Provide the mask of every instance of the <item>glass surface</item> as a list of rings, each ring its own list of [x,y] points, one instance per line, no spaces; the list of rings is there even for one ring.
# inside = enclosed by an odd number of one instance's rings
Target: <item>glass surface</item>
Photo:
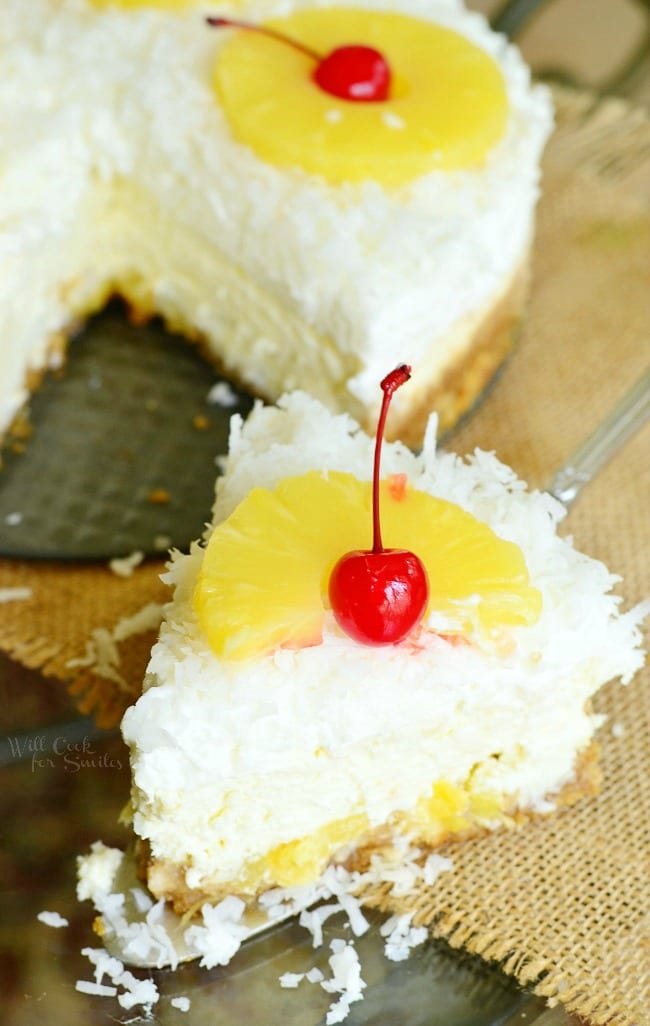
[[[29,424],[21,422],[5,440],[0,477],[0,555],[22,558],[104,559],[137,551],[158,555],[172,546],[186,550],[209,520],[214,496],[215,458],[227,451],[230,418],[235,411],[246,417],[253,399],[221,378],[195,347],[168,334],[157,319],[143,325],[132,324],[120,303],[114,303],[91,321],[71,343],[63,370],[46,376],[28,406]],[[208,399],[215,384],[226,390],[227,405]]]
[[[100,946],[92,930],[92,905],[75,901],[75,857],[99,837],[108,845],[125,846],[130,835],[117,821],[129,791],[128,754],[118,734],[98,732],[87,719],[70,719],[62,689],[0,657],[0,699],[4,698],[0,715],[0,820],[3,837],[0,865],[3,895],[0,916],[0,1022],[4,1026],[107,1026],[114,1023],[154,1023],[193,1026],[316,1026],[323,1023],[332,998],[318,986],[302,982],[297,990],[282,990],[277,978],[285,972],[304,972],[317,964],[328,974],[329,939],[350,936],[341,921],[332,920],[325,932],[326,946],[314,952],[309,934],[293,920],[247,943],[228,967],[203,970],[194,962],[173,971],[135,972],[139,977],[153,976],[161,996],[150,1017],[120,1008],[117,1000],[84,995],[75,990],[76,979],[93,979],[91,967],[80,949]],[[543,1010],[543,1003],[529,997],[496,970],[432,941],[415,950],[409,960],[396,964],[385,959],[379,927],[383,917],[371,913],[372,927],[366,936],[355,941],[367,987],[363,1001],[353,1005],[346,1023],[353,1026],[486,1026],[519,1022],[530,1026]],[[35,919],[43,910],[56,911],[69,920],[69,927],[53,930]],[[189,996],[191,1008],[186,1014],[170,1005],[174,996]]]

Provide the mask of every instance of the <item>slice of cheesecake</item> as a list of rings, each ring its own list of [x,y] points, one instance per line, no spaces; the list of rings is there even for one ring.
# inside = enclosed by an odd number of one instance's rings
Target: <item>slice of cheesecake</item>
[[[323,53],[340,44],[365,41],[385,52],[393,77],[387,100],[357,103],[324,92],[313,80],[314,62],[290,46],[251,32],[209,28],[204,4],[65,0],[6,0],[1,53],[0,234],[0,433],[16,418],[40,372],[63,362],[68,335],[113,293],[122,294],[139,317],[160,314],[170,327],[195,340],[226,373],[268,400],[293,387],[312,393],[334,411],[349,411],[368,428],[376,419],[376,380],[398,357],[412,363],[416,374],[410,396],[397,399],[391,431],[408,441],[420,441],[429,410],[435,406],[445,427],[471,404],[511,345],[524,298],[542,149],[552,123],[547,89],[532,85],[519,53],[458,3],[422,4],[414,0],[330,8],[281,0],[219,5],[221,13],[272,25]]]
[[[274,408],[256,407],[245,424],[235,417],[223,476],[218,481],[213,526],[188,555],[175,554],[166,577],[175,590],[147,671],[143,695],[124,716],[123,733],[131,751],[133,828],[144,845],[149,889],[183,909],[233,893],[247,898],[274,885],[289,886],[315,880],[331,859],[364,859],[399,835],[432,847],[446,838],[513,826],[524,817],[553,810],[598,786],[594,732],[601,720],[590,710],[590,698],[604,682],[618,675],[627,682],[641,663],[637,610],[622,615],[610,590],[615,579],[602,564],[579,553],[555,532],[564,510],[547,494],[531,491],[491,454],[479,451],[466,460],[435,450],[435,422],[431,422],[421,456],[396,443],[385,447],[381,501],[386,545],[411,550],[422,560],[429,578],[429,599],[423,618],[399,645],[366,645],[344,634],[329,604],[328,580],[340,555],[370,545],[372,442],[347,415],[332,416],[313,398],[295,392]]]

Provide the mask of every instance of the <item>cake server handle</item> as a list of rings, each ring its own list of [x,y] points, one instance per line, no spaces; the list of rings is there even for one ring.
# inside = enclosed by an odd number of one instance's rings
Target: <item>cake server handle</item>
[[[635,433],[650,419],[650,370],[648,370],[620,400],[595,430],[569,457],[552,479],[545,489],[568,508],[582,489],[623,445]]]

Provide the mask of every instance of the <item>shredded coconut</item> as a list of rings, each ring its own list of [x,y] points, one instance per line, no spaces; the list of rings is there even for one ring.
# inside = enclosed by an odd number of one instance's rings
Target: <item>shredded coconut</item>
[[[279,981],[282,988],[292,989],[297,988],[299,983],[305,978],[305,974],[301,973],[294,973],[288,972],[279,977]]]
[[[133,898],[136,908],[141,912],[147,912],[152,908],[153,902],[150,896],[141,888],[132,888],[130,892]]]
[[[112,636],[119,643],[134,635],[140,634],[148,630],[153,630],[159,627],[162,614],[162,605],[158,603],[148,603],[134,614],[120,619],[113,629]]]
[[[126,894],[114,890],[114,877],[121,868],[123,853],[117,849],[108,848],[99,841],[92,846],[90,855],[78,857],[78,876],[77,895],[79,900],[90,899],[101,916],[105,933],[118,939],[120,951],[126,960],[132,959],[138,963],[176,968],[180,957],[162,919],[166,906],[161,898],[155,905],[146,893],[139,888],[131,888],[129,893],[133,900],[133,907],[140,916],[144,914],[144,919],[134,917],[127,909]]]
[[[453,871],[453,862],[451,858],[445,857],[433,852],[427,858],[424,864],[422,874],[424,883],[428,886],[432,886],[441,873]]]
[[[0,588],[0,604],[15,601],[26,600],[31,598],[33,594],[32,589],[27,587],[8,587],[6,588]]]
[[[98,676],[111,680],[123,689],[128,689],[128,684],[119,671],[121,660],[118,645],[131,636],[160,627],[163,607],[158,603],[148,603],[134,614],[120,619],[111,630],[101,627],[93,629],[91,639],[87,642],[84,655],[70,660],[66,664],[69,668],[88,667]]]
[[[95,983],[101,983],[105,975],[108,975],[110,979],[115,979],[124,971],[124,965],[120,960],[111,956],[102,948],[94,948],[86,947],[81,950],[81,954],[85,956],[91,963],[94,967]]]
[[[150,979],[140,979],[124,968],[124,964],[118,959],[111,956],[103,949],[87,948],[81,950],[95,968],[95,982],[77,981],[76,988],[82,992],[104,996],[117,996],[118,1003],[127,1010],[141,1004],[145,1012],[150,1012],[152,1007],[160,999],[156,984]],[[104,975],[108,977],[112,986],[103,984]]]
[[[240,921],[246,906],[242,900],[234,896],[229,896],[215,906],[208,904],[203,905],[201,911],[204,926],[190,926],[184,935],[187,943],[201,955],[200,965],[205,968],[211,968],[217,965],[227,965],[235,955],[250,930]]]
[[[20,512],[11,512],[13,513],[6,514],[4,519],[6,526],[17,526],[22,522],[23,518],[23,514]]]
[[[132,1008],[136,1005],[142,1005],[145,1009],[150,1010],[153,1004],[158,1001],[159,995],[156,985],[153,980],[148,979],[140,980],[128,971],[124,971],[114,981],[125,988],[123,993],[118,994],[118,1003],[127,1010]]]
[[[326,1024],[335,1024],[343,1021],[348,1015],[351,1004],[362,999],[366,985],[361,976],[361,967],[357,951],[352,942],[347,942],[341,939],[333,939],[330,944],[331,955],[328,960],[332,973],[331,978],[326,978],[321,970],[315,966],[306,973],[285,973],[279,978],[280,986],[287,989],[296,989],[304,979],[313,984],[319,984],[327,993],[340,995],[331,1005],[326,1016]]]
[[[172,998],[170,1002],[171,1006],[183,1012],[188,1012],[191,1006],[191,1002],[189,998],[185,996],[177,996],[179,997]]]
[[[69,925],[69,921],[65,918],[55,911],[48,911],[44,910],[37,914],[37,920],[47,926],[54,928],[61,928]]]
[[[124,857],[124,853],[120,850],[106,846],[101,840],[92,843],[90,854],[77,858],[77,897],[79,901],[90,899],[96,906],[102,901],[103,897],[109,894],[116,873]]]
[[[79,992],[95,996],[112,997],[117,996],[117,988],[113,986],[99,984],[91,981],[77,980],[74,988]]]
[[[392,961],[402,961],[409,957],[412,948],[424,942],[428,934],[426,927],[415,927],[411,926],[412,913],[406,913],[401,915],[392,915],[380,928],[381,935],[386,938],[384,952],[387,958]]]
[[[109,561],[109,566],[112,572],[118,576],[126,578],[131,577],[135,568],[144,560],[144,554],[142,551],[136,550],[128,556],[120,558],[114,558]]]
[[[325,979],[320,983],[321,987],[329,993],[340,994],[340,998],[331,1005],[326,1017],[327,1026],[341,1022],[347,1017],[351,1004],[362,999],[366,985],[361,976],[361,967],[357,951],[351,942],[346,943],[343,939],[336,939],[331,942],[330,947],[332,954],[328,960],[332,971],[331,979]]]
[[[229,896],[215,906],[205,902],[192,925],[180,928],[183,950],[180,954],[163,922],[163,915],[172,916],[162,899],[155,903],[141,887],[131,887],[127,894],[112,890],[116,875],[123,865],[123,853],[95,841],[89,855],[78,858],[78,899],[90,898],[101,915],[105,933],[116,939],[124,960],[135,959],[140,963],[176,968],[180,958],[199,958],[202,968],[228,964],[252,931],[246,922],[246,904],[237,896]],[[406,865],[412,886],[421,881],[432,884],[441,873],[452,870],[452,860],[432,853],[425,857],[421,850],[411,846],[406,838],[397,836],[388,854],[375,854],[367,871],[350,871],[340,864],[331,864],[314,883],[285,888],[274,888],[260,895],[256,902],[271,923],[299,913],[299,922],[312,936],[314,949],[323,947],[323,923],[339,913],[355,938],[363,935],[370,928],[357,895],[364,886],[383,881],[404,893],[405,881],[396,871],[400,863]],[[351,1004],[361,999],[365,985],[354,941],[331,940],[330,975],[327,979],[317,965],[302,973],[285,972],[280,978],[280,987],[295,990],[304,979],[337,996],[327,1014],[327,1023],[340,1023],[347,1015]],[[103,949],[84,948],[82,952],[95,968],[95,985],[103,985],[104,977],[124,992],[117,995],[122,1007],[129,1008],[138,1003],[150,1008],[159,998],[151,980],[139,980],[124,968],[123,962]],[[426,928],[413,926],[408,916],[392,916],[381,929],[387,958],[397,961],[406,958],[412,948],[426,939]],[[131,898],[138,919],[127,915],[127,897]]]
[[[224,381],[219,381],[211,387],[207,395],[207,402],[218,406],[225,409],[232,408],[238,404],[238,397],[228,382]]]

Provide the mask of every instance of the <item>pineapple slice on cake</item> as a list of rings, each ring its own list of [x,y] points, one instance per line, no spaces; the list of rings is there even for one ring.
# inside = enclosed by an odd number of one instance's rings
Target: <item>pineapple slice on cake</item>
[[[504,133],[508,115],[508,104],[503,74],[491,56],[462,35],[447,28],[403,14],[338,7],[296,11],[258,26],[242,26],[218,52],[214,70],[215,89],[234,135],[264,160],[281,167],[298,167],[331,183],[356,182],[371,178],[388,187],[399,186],[433,170],[457,170],[479,166]],[[369,49],[384,63],[389,79],[385,100],[382,91],[361,96],[345,92],[345,80],[365,73],[364,63]],[[339,47],[350,54],[326,79],[318,73]],[[214,24],[227,25],[228,19],[214,19]]]
[[[254,488],[225,521],[216,526],[208,544],[194,594],[194,608],[215,655],[233,661],[260,657],[278,647],[300,648],[320,643],[326,609],[331,608],[340,627],[354,639],[368,645],[404,641],[430,612],[446,614],[454,630],[470,635],[477,630],[496,635],[504,627],[535,622],[541,610],[541,594],[530,585],[524,557],[517,546],[500,538],[485,524],[456,504],[409,487],[403,475],[380,484],[380,454],[388,409],[394,392],[410,379],[411,368],[401,364],[381,381],[383,400],[377,429],[372,482],[361,481],[350,473],[313,471],[281,480],[275,489]],[[372,525],[372,549],[365,549]],[[406,542],[418,553],[403,548]]]
[[[225,659],[240,660],[260,656],[276,647],[301,647],[319,642],[328,602],[327,583],[334,565],[343,552],[367,547],[370,535],[372,486],[347,473],[314,471],[283,480],[273,491],[256,487],[226,521],[216,527],[207,546],[194,598],[195,607],[214,652]],[[414,545],[426,568],[430,586],[428,608],[457,618],[459,631],[471,631],[476,617],[486,631],[535,621],[540,611],[539,591],[531,586],[523,555],[517,546],[498,537],[489,527],[459,506],[388,479],[381,484],[381,499],[385,538],[387,546]]]

